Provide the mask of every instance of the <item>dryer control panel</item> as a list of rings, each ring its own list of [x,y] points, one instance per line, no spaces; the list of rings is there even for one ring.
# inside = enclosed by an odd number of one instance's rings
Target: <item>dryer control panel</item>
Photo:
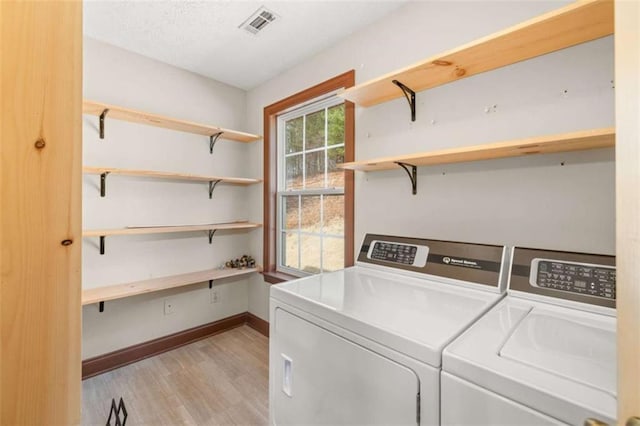
[[[615,307],[616,293],[616,272],[614,256],[583,253],[568,252],[523,248],[516,247],[512,253],[512,261],[509,282],[509,290],[525,293],[534,294],[608,307]]]
[[[507,251],[504,246],[436,240],[408,237],[382,235],[378,234],[366,234],[357,259],[359,265],[376,265],[430,275],[464,282],[470,285],[479,285],[484,289],[491,286],[495,291],[502,292],[506,290],[506,269]]]
[[[615,299],[616,273],[615,268],[599,265],[560,261],[548,259],[533,259],[530,277],[530,284],[536,286],[543,288],[549,288],[559,290],[611,299]]]

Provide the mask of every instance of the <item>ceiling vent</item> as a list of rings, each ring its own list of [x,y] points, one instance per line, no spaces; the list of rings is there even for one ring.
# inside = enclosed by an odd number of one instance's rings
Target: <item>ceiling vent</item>
[[[256,35],[266,28],[269,24],[275,21],[279,17],[275,13],[262,6],[240,25],[239,27],[251,33],[252,34]]]

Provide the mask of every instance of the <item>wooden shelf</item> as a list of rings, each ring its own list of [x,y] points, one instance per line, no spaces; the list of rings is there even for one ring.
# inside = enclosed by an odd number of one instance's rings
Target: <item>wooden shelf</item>
[[[114,119],[149,125],[158,127],[207,136],[211,136],[221,132],[220,138],[240,142],[253,142],[261,139],[261,136],[228,129],[216,126],[206,125],[135,110],[113,105],[88,100],[84,100],[83,105],[83,113],[98,116],[108,109],[105,119]]]
[[[262,179],[224,177],[218,176],[211,176],[166,172],[143,170],[91,167],[83,167],[83,173],[88,174],[100,175],[100,193],[103,198],[106,194],[106,177],[109,175],[118,175],[153,178],[176,180],[181,180],[203,182],[209,182],[209,198],[212,198],[212,194],[215,188],[218,183],[224,183],[240,185],[249,185],[262,182]]]
[[[100,175],[104,173],[116,175],[120,175],[155,178],[177,180],[200,181],[204,182],[219,181],[225,183],[244,185],[256,184],[262,182],[262,179],[224,177],[188,174],[143,170],[95,167],[83,167],[83,172],[86,174],[91,174]]]
[[[210,280],[217,280],[230,277],[236,277],[253,273],[259,271],[259,268],[247,268],[245,269],[212,269],[139,281],[84,290],[82,292],[82,305],[97,303],[117,299],[183,286],[204,282]]]
[[[345,90],[339,95],[363,107],[371,106],[404,96],[403,92],[391,81],[396,80],[416,92],[435,87],[464,78],[512,64],[609,35],[614,33],[613,0],[587,0],[577,2],[451,50],[431,57],[410,66]]]
[[[131,235],[186,232],[201,231],[232,230],[251,229],[261,227],[261,224],[243,221],[244,222],[237,222],[216,224],[196,225],[172,226],[128,227],[130,228],[87,230],[83,231],[83,237],[109,236],[120,235]]]
[[[398,162],[413,166],[436,165],[494,159],[536,154],[543,154],[615,147],[615,128],[605,128],[592,130],[574,132],[563,134],[537,137],[458,148],[424,152],[392,157],[387,157],[363,161],[344,163],[339,166],[344,169],[363,171],[378,171],[399,168]]]

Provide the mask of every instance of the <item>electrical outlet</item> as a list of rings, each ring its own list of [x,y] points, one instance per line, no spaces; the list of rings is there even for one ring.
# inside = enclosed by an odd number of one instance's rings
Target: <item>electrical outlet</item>
[[[174,313],[174,307],[173,303],[169,300],[165,300],[164,303],[164,314],[166,315],[170,315]]]
[[[220,302],[220,297],[219,290],[215,288],[212,288],[211,291],[211,299],[210,303],[214,304]]]

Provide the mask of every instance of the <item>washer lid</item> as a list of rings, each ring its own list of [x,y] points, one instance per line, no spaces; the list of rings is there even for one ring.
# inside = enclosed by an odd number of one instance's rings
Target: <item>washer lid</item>
[[[612,322],[607,324],[588,318],[561,318],[556,313],[534,308],[519,324],[500,351],[499,356],[545,371],[594,388],[604,390],[615,397],[616,393],[616,341],[615,326]]]
[[[617,406],[616,395],[616,355],[615,335],[616,321],[614,317],[520,298],[508,295],[444,350],[443,357],[443,370],[497,394],[569,424],[582,424],[586,418],[591,417],[614,424]]]
[[[441,366],[441,353],[444,347],[468,327],[500,299],[502,295],[473,288],[467,288],[433,280],[422,279],[365,267],[357,266],[338,271],[299,279],[271,287],[271,297],[284,302],[395,350],[436,367]]]

